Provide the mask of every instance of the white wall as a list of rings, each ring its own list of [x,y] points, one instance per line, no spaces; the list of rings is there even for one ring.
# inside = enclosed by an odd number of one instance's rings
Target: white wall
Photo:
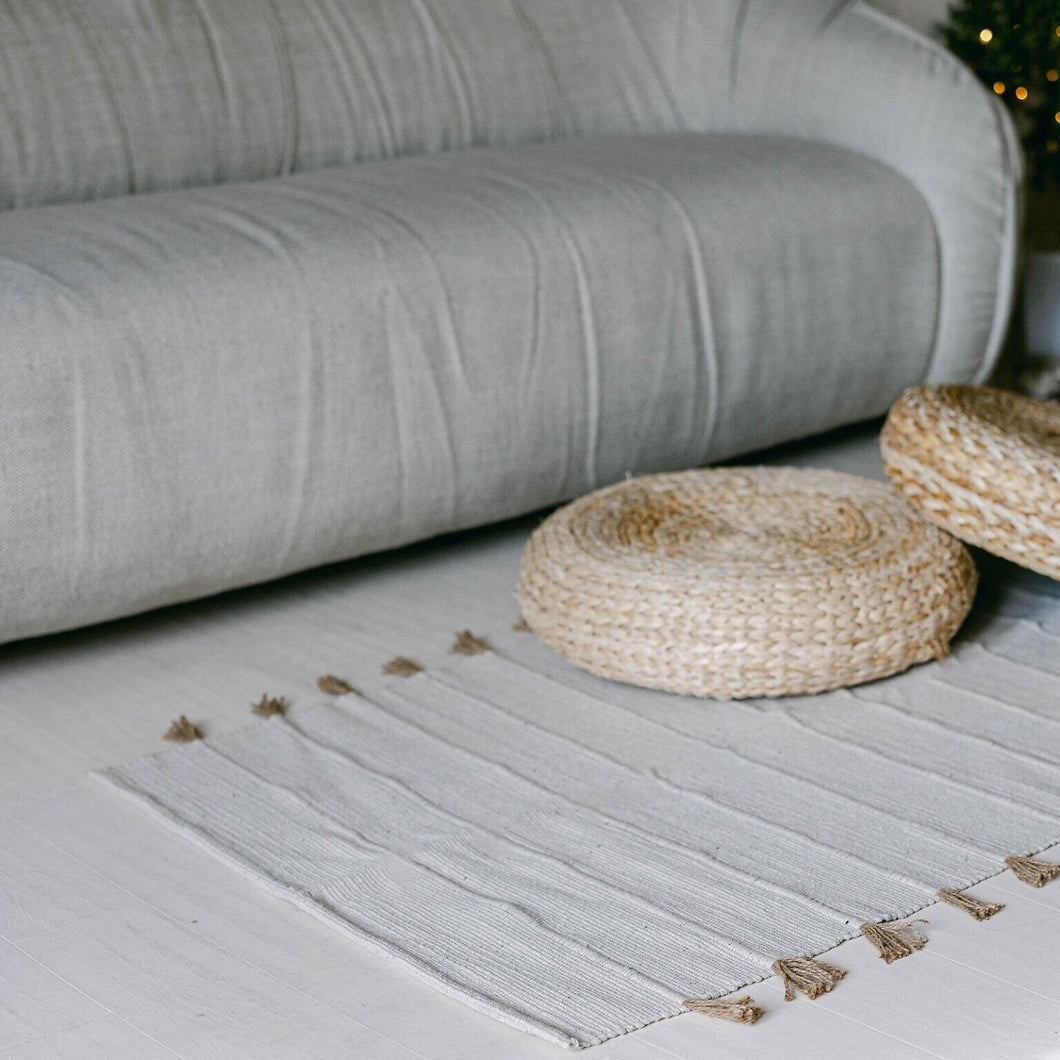
[[[871,0],[878,8],[902,19],[922,32],[928,32],[934,24],[944,18],[949,5],[949,0]]]

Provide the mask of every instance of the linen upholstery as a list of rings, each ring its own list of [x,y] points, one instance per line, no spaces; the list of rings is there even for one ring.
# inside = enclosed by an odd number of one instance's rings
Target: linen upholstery
[[[855,0],[0,0],[0,482],[7,506],[0,518],[0,640],[76,626],[553,503],[626,474],[703,462],[882,412],[901,387],[924,380],[978,380],[994,363],[1011,301],[1021,164],[1005,112],[949,55]]]
[[[440,150],[581,136],[686,130],[760,132],[834,143],[868,154],[908,176],[929,203],[940,241],[941,303],[935,349],[925,378],[931,381],[981,380],[998,352],[1011,303],[1020,159],[1005,111],[952,56],[858,0],[33,0],[0,0],[0,207],[26,206],[219,181],[259,178],[309,168]]]
[[[6,367],[0,450],[4,455],[0,629],[7,640],[148,608],[534,509],[637,472],[685,467],[880,413],[926,367],[935,333],[938,255],[929,209],[908,180],[860,154],[796,140],[742,135],[671,134],[572,140],[514,148],[450,152],[311,172],[269,180],[0,213],[0,359]]]

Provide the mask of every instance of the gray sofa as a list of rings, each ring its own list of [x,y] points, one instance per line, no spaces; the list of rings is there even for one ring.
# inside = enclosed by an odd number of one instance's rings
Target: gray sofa
[[[0,0],[0,542],[0,640],[13,640],[156,607],[542,507],[629,474],[696,465],[875,415],[915,381],[983,379],[998,351],[1012,297],[1021,162],[1004,112],[951,57],[860,2],[788,0]]]

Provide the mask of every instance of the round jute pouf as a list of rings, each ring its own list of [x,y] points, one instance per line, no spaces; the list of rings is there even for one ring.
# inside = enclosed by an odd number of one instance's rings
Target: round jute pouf
[[[607,678],[673,692],[724,699],[811,693],[881,678],[942,654],[971,606],[978,577],[969,553],[961,544],[918,517],[888,485],[834,472],[764,467],[691,471],[638,478],[592,493],[553,513],[531,536],[522,558],[518,593],[525,622],[544,642],[575,664]]]
[[[890,410],[880,441],[885,466],[892,483],[923,516],[965,541],[1055,579],[1060,579],[1060,405],[988,387],[937,385],[908,389]]]

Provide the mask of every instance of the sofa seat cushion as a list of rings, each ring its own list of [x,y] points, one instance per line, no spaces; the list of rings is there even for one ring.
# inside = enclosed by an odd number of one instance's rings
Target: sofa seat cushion
[[[448,153],[309,173],[271,180],[0,214],[0,343],[3,365],[0,639],[8,640],[167,604],[548,505],[634,473],[692,466],[880,413],[929,363],[935,328],[938,258],[932,217],[914,186],[880,164],[841,149],[784,139],[734,135],[668,134]]]

